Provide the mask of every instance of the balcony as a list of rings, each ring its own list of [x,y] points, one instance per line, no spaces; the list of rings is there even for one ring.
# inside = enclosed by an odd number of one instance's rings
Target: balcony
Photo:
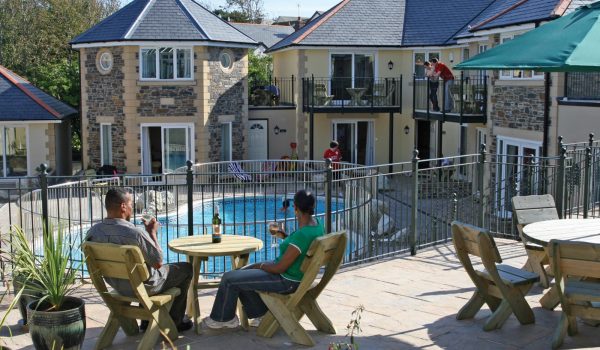
[[[249,80],[249,109],[294,109],[296,106],[294,99],[294,92],[295,76],[280,78],[274,77],[264,80]]]
[[[485,123],[487,119],[487,77],[483,75],[476,75],[466,76],[461,74],[460,78],[455,80],[450,84],[446,84],[441,80],[437,83],[438,87],[436,89],[436,82],[423,78],[413,77],[413,118],[418,119],[435,120],[447,122],[466,123]],[[435,108],[434,103],[437,97],[439,108]]]
[[[338,78],[327,77],[323,78],[302,78],[302,85],[303,99],[302,103],[304,112],[325,113],[401,113],[402,89],[402,76],[395,78],[362,78],[358,77]]]

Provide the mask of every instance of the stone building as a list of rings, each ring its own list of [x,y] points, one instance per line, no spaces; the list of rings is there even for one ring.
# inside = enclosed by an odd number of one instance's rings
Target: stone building
[[[77,37],[69,44],[80,53],[82,124],[82,159],[84,167],[98,168],[103,165],[113,165],[120,171],[130,173],[165,173],[185,165],[187,159],[196,162],[243,159],[247,151],[246,130],[248,120],[247,95],[248,50],[256,47],[255,41],[192,0],[135,0]]]

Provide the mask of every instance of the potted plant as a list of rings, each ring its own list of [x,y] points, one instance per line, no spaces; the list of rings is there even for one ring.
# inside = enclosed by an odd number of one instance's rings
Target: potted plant
[[[21,298],[24,288],[22,287],[17,290],[15,287],[15,296],[13,300],[9,304],[6,309],[4,315],[0,319],[0,330],[3,328],[8,316],[12,310],[17,304]],[[0,249],[0,267],[3,275],[5,272],[4,268],[9,261],[10,263],[9,255],[6,251]],[[0,294],[0,306],[3,302],[5,297],[9,294],[8,289],[7,289]],[[8,350],[9,348],[4,345],[3,337],[0,337],[0,350]],[[10,336],[12,336],[11,329],[7,327]]]
[[[41,297],[37,300],[31,301],[27,306],[27,318],[32,339],[35,348],[40,350],[61,349],[80,349],[85,336],[86,324],[84,300],[71,296],[75,289],[78,267],[74,265],[70,258],[70,251],[73,247],[64,240],[64,233],[61,228],[55,232],[51,228],[43,236],[43,248],[41,256],[37,256],[28,241],[24,232],[19,227],[14,227],[11,233],[12,237],[13,260],[19,275],[25,277],[25,289],[33,291]]]

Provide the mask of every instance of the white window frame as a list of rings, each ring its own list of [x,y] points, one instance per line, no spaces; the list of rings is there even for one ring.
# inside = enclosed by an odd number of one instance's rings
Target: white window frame
[[[194,160],[195,154],[195,142],[194,138],[195,132],[195,123],[140,123],[140,157],[141,163],[140,172],[143,172],[144,162],[146,161],[144,158],[144,144],[142,135],[144,127],[160,127],[161,129],[161,160],[163,165],[165,164],[164,153],[164,149],[162,149],[162,146],[164,142],[163,137],[165,128],[188,128],[188,142],[190,149],[188,150],[189,160],[193,163],[196,161]]]
[[[100,123],[100,145],[101,157],[100,159],[102,164],[100,165],[113,165],[112,143],[112,124],[110,123]],[[103,127],[105,127],[108,126],[110,131],[111,131],[109,135],[109,143],[108,150],[104,150],[104,134]],[[104,156],[105,152],[108,152],[109,163],[104,164]]]
[[[355,85],[355,55],[372,55],[374,62],[374,79],[377,80],[378,78],[378,52],[376,51],[329,51],[328,70],[328,75],[330,78],[332,77],[332,55],[351,55],[352,59],[351,60],[352,89]],[[331,86],[328,87],[331,89]],[[331,85],[331,79],[330,80]]]
[[[187,46],[141,46],[139,49],[138,59],[139,65],[139,81],[189,81],[194,80],[194,52],[193,47]],[[159,52],[161,48],[171,48],[173,51],[173,79],[160,79],[160,58]],[[177,77],[177,57],[176,50],[190,50],[190,78],[181,78]],[[156,78],[143,78],[143,61],[142,50],[155,49],[155,58]]]
[[[513,70],[499,70],[499,80],[515,80],[519,81],[528,80],[543,80],[544,76],[543,72],[537,72],[534,70],[515,69]],[[522,31],[521,33],[501,34],[500,39],[500,44],[503,44],[507,40],[513,40],[517,36],[518,36],[524,33]],[[517,71],[522,71],[522,77],[515,77],[513,73]],[[525,71],[531,72],[531,77],[525,77]]]
[[[232,153],[233,140],[232,139],[232,122],[225,122],[221,123],[221,128],[225,126],[226,125],[228,125],[229,129],[229,156],[228,154],[229,159],[219,159],[222,161],[229,161],[233,160]],[[224,146],[222,138],[221,141],[221,153]]]
[[[1,134],[0,139],[2,142],[1,146],[3,151],[2,158],[3,178],[8,178],[19,177],[17,176],[8,176],[7,173],[8,167],[8,163],[6,158],[7,152],[6,133],[6,128],[25,128],[26,142],[27,151],[26,149],[27,165],[27,173],[29,176],[30,170],[30,161],[31,157],[30,142],[30,129],[28,125],[18,124],[4,124],[0,126],[0,130]]]
[[[431,57],[430,58],[431,54],[435,54],[437,53],[438,60],[441,59],[441,51],[429,50],[425,50],[427,51],[413,51],[413,53],[412,57],[413,61],[412,65],[413,71],[412,70],[413,76],[416,72],[415,68],[416,66],[416,55],[419,54],[424,54],[425,58],[425,61],[430,61]],[[417,80],[424,80],[427,78],[423,77],[416,77]]]
[[[354,134],[352,137],[354,142],[353,149],[351,152],[353,159],[342,159],[342,162],[347,162],[355,164],[357,163],[358,136],[357,138],[358,130],[358,122],[365,122],[369,123],[370,129],[367,137],[370,139],[370,147],[366,149],[367,154],[367,158],[372,157],[372,164],[364,164],[367,166],[374,165],[376,161],[376,148],[375,123],[373,120],[363,119],[334,119],[331,121],[332,135],[332,139],[337,139],[337,124],[354,124]],[[366,142],[369,144],[369,141]]]

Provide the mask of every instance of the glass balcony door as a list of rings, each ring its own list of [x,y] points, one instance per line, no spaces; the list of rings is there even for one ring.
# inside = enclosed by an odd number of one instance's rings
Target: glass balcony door
[[[142,173],[147,174],[169,173],[178,168],[185,166],[188,159],[193,161],[193,148],[192,141],[193,125],[167,125],[142,125],[141,132],[142,148]]]
[[[369,121],[341,121],[333,123],[333,138],[338,141],[342,155],[342,161],[358,164],[368,165],[372,165],[374,160],[374,133],[373,122]]]
[[[331,75],[330,90],[330,94],[334,96],[334,101],[338,101],[345,104],[351,100],[351,96],[347,89],[350,88],[363,88],[366,90],[362,93],[370,94],[372,90],[372,83],[375,78],[375,58],[374,54],[335,53],[331,55],[331,64],[330,71]]]

